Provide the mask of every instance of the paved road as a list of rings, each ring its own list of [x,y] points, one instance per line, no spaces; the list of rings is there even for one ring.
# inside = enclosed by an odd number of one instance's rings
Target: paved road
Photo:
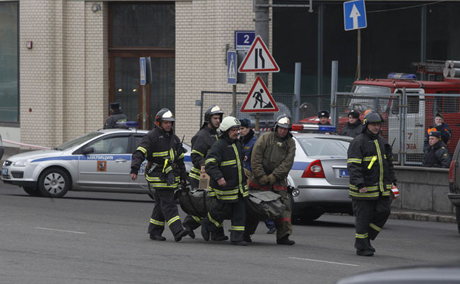
[[[267,235],[262,222],[253,238],[254,243],[246,247],[233,246],[227,243],[205,242],[200,237],[194,240],[186,237],[181,243],[175,243],[169,230],[165,232],[166,242],[149,241],[146,231],[151,210],[153,205],[147,196],[126,194],[70,192],[62,199],[35,198],[27,196],[22,189],[0,183],[0,283],[62,284],[99,283],[298,283],[334,283],[340,278],[364,271],[436,261],[452,261],[460,258],[459,235],[455,224],[447,223],[400,220],[389,220],[388,225],[374,245],[377,250],[376,256],[369,258],[356,256],[353,248],[354,230],[352,217],[327,215],[308,225],[295,225],[292,238],[298,243],[293,246],[280,246],[275,244],[275,235]],[[229,229],[229,222],[224,226]]]

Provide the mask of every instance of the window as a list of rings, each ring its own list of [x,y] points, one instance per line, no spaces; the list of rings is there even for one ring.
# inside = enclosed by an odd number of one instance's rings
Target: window
[[[129,136],[124,136],[120,137],[110,137],[104,138],[93,143],[88,145],[88,147],[93,147],[94,151],[92,154],[116,154],[129,153],[128,148],[128,142]]]
[[[0,28],[0,108],[0,123],[4,124],[19,123],[19,52],[18,48],[19,28],[19,9],[19,2],[9,2],[1,3],[0,1],[0,17],[1,21]]]

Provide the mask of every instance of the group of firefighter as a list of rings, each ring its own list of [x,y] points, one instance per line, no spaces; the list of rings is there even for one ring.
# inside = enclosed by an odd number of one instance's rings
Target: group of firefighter
[[[211,106],[205,111],[203,124],[192,140],[192,150],[190,154],[193,166],[188,176],[184,164],[184,149],[179,138],[173,133],[174,115],[169,109],[163,108],[155,115],[155,126],[142,140],[132,156],[131,178],[136,179],[140,167],[144,160],[148,161],[145,171],[146,179],[154,189],[155,204],[151,215],[148,232],[152,240],[161,241],[167,240],[163,235],[166,224],[170,229],[176,242],[181,241],[184,236],[195,238],[195,230],[201,226],[201,235],[205,241],[225,241],[229,239],[222,228],[225,219],[231,219],[230,244],[245,246],[250,242],[260,220],[247,213],[246,204],[249,194],[248,187],[259,190],[269,190],[278,194],[286,208],[277,220],[267,220],[267,225],[274,221],[277,244],[292,245],[296,242],[288,238],[292,233],[290,203],[288,195],[287,176],[294,162],[295,143],[290,132],[292,125],[290,117],[286,115],[279,116],[272,131],[265,133],[257,140],[248,119],[238,119],[232,116],[223,117],[224,113],[219,106]],[[187,215],[182,224],[174,197],[174,191],[180,186],[185,186],[188,179],[192,188],[199,188],[201,176],[205,173],[209,176],[208,196],[216,200],[215,206],[211,207],[205,217]]]
[[[151,217],[148,232],[152,240],[161,241],[167,240],[162,235],[167,224],[177,242],[187,235],[195,239],[195,230],[201,226],[201,234],[204,240],[225,241],[229,239],[225,234],[223,227],[224,220],[231,219],[230,244],[246,246],[252,241],[251,237],[254,233],[260,220],[247,213],[245,202],[249,194],[247,189],[272,191],[279,195],[286,209],[274,222],[277,244],[288,245],[296,244],[289,237],[292,233],[291,210],[287,180],[287,176],[293,165],[296,145],[291,133],[292,122],[288,115],[279,115],[271,131],[262,134],[257,140],[252,131],[250,121],[229,116],[223,118],[224,113],[219,106],[212,106],[204,113],[204,123],[192,140],[191,156],[193,167],[187,176],[184,161],[184,149],[179,138],[173,133],[174,115],[169,109],[163,108],[155,115],[155,127],[143,138],[132,157],[131,178],[136,179],[140,167],[144,160],[148,161],[145,172],[146,179],[155,190],[155,203]],[[370,244],[380,232],[389,217],[392,192],[391,188],[396,186],[396,179],[392,162],[393,156],[391,147],[381,135],[381,123],[385,122],[378,112],[368,112],[361,123],[358,112],[352,110],[349,114],[350,121],[344,131],[354,138],[349,146],[347,167],[350,177],[350,187],[349,192],[355,217],[355,245],[357,256],[374,256],[375,248]],[[205,173],[209,176],[209,196],[216,199],[216,205],[210,209],[206,217],[187,215],[182,224],[174,197],[174,191],[180,186],[184,186],[188,179],[192,188],[199,188],[201,176]],[[317,117],[329,117],[328,113],[321,111]]]

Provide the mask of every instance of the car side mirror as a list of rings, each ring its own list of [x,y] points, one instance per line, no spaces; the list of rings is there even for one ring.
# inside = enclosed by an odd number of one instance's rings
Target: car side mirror
[[[83,155],[87,155],[93,153],[94,153],[94,148],[92,147],[87,147],[83,149],[82,153]]]

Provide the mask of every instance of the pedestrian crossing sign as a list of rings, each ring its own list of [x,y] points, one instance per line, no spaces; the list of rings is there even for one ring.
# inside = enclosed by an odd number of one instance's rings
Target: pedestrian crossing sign
[[[280,111],[274,100],[260,76],[258,76],[255,81],[242,106],[240,110],[242,112],[275,112]]]

